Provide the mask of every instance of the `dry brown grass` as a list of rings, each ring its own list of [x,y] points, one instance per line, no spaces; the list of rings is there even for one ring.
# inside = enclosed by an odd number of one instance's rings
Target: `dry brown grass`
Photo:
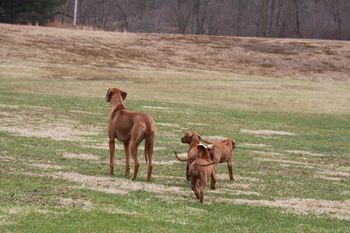
[[[208,66],[212,70],[233,72],[240,74],[273,76],[277,77],[316,78],[323,78],[337,80],[349,80],[350,62],[346,57],[350,50],[350,43],[342,41],[279,39],[262,39],[189,35],[141,34],[93,31],[37,27],[33,31],[31,26],[17,26],[0,24],[2,49],[0,53],[8,55],[1,58],[2,65],[10,66],[17,59],[27,58],[21,63],[24,67],[31,63],[37,63],[49,70],[55,70],[57,66],[76,64],[86,67],[128,67],[136,65],[146,67],[181,70],[206,70]],[[48,74],[55,78],[63,78],[52,74]]]

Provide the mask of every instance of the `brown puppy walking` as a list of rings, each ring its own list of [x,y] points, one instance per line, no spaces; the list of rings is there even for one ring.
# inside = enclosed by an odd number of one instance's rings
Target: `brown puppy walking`
[[[189,175],[191,182],[191,187],[195,194],[198,199],[200,199],[200,202],[203,203],[204,195],[206,190],[207,180],[209,175],[211,178],[211,189],[215,189],[216,178],[215,175],[215,170],[213,166],[216,162],[211,160],[209,152],[207,147],[201,143],[196,146],[197,150],[197,155],[194,161],[190,164],[189,169]],[[187,161],[190,159],[182,159],[178,158],[176,151],[175,153],[176,157],[181,161]]]
[[[137,176],[139,166],[139,162],[137,154],[139,144],[145,139],[145,158],[148,163],[147,181],[151,181],[151,175],[153,166],[152,163],[152,159],[154,140],[156,128],[154,120],[148,115],[144,113],[128,111],[125,106],[124,103],[127,93],[117,88],[109,88],[106,95],[106,101],[110,103],[112,108],[108,126],[109,145],[110,155],[110,165],[109,174],[114,176],[115,148],[115,138],[124,143],[125,155],[126,155],[125,166],[125,175],[129,177],[130,169],[130,154],[134,162],[134,173],[131,180],[135,180]]]
[[[188,181],[190,179],[189,172],[189,168],[191,163],[197,158],[198,154],[198,149],[197,147],[200,143],[200,138],[199,134],[193,131],[189,131],[185,133],[185,135],[181,138],[181,142],[183,143],[190,144],[187,155],[186,177]],[[177,158],[179,159],[178,156]]]

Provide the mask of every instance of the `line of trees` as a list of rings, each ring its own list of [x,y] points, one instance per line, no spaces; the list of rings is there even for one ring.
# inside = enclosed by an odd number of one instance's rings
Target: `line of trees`
[[[67,0],[0,0],[0,22],[14,23],[33,24],[46,24],[49,20],[53,20],[54,18],[53,12]]]
[[[78,11],[78,24],[105,30],[116,31],[174,33],[183,33],[217,35],[251,36],[266,37],[292,37],[305,38],[350,39],[350,0],[230,0],[79,0]],[[42,2],[51,6],[39,15],[46,16],[48,20],[53,18],[64,23],[71,23],[74,9],[74,0],[0,0],[8,4],[16,2]],[[0,3],[0,14],[4,11],[4,4]]]

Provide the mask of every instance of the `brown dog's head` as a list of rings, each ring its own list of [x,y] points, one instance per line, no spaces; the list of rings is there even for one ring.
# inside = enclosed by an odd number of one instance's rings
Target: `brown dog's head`
[[[117,96],[121,97],[123,101],[127,97],[127,93],[124,91],[120,89],[116,88],[109,88],[107,91],[106,96],[106,100],[107,102],[111,102],[112,97]],[[120,101],[122,100],[119,97]]]
[[[187,131],[183,137],[181,138],[181,142],[184,143],[191,144],[193,140],[200,140],[201,138],[199,134],[193,131]]]

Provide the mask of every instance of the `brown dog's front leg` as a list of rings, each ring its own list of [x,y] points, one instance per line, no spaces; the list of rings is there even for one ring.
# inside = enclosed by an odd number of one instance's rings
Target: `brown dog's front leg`
[[[109,142],[110,159],[110,163],[109,172],[110,175],[114,175],[114,171],[115,157],[115,141],[114,139],[110,139]]]
[[[189,172],[189,163],[187,163],[186,170],[186,178],[189,182],[191,178]]]

